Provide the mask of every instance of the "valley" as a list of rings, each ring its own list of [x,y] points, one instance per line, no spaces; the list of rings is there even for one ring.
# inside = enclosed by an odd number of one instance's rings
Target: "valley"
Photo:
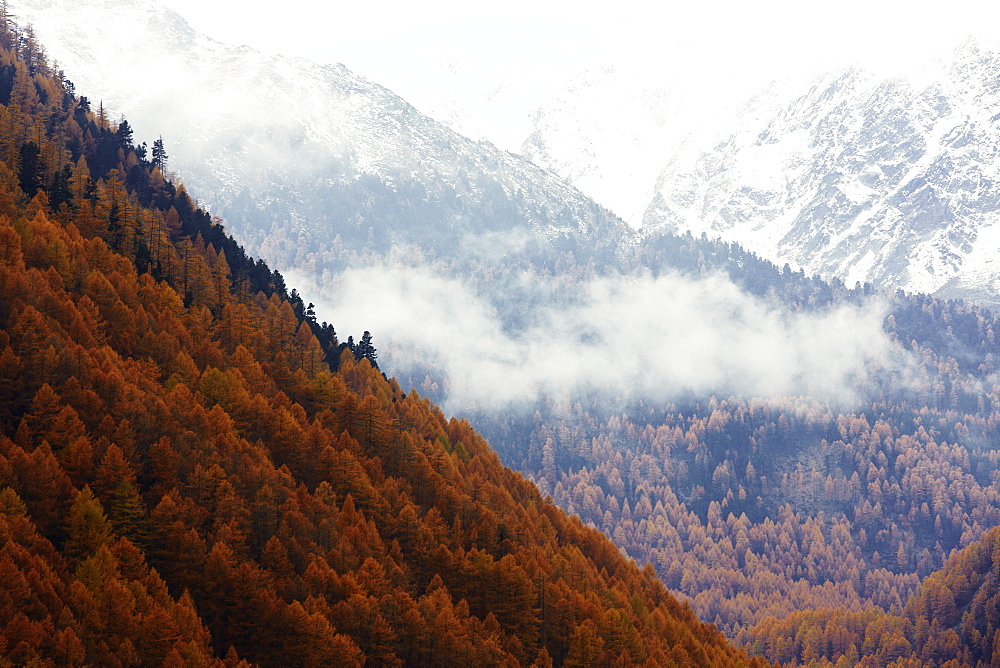
[[[98,625],[55,622],[62,604],[83,620],[78,582],[97,591],[87,569],[104,568],[106,580],[141,582],[168,616],[198,611],[176,651],[270,663],[274,649],[250,640],[254,605],[293,636],[300,660],[461,661],[588,665],[603,661],[745,665],[756,659],[785,663],[975,665],[994,656],[996,592],[990,557],[1000,516],[1000,387],[992,244],[995,55],[969,44],[943,72],[922,87],[850,71],[819,81],[802,94],[756,102],[755,120],[708,149],[676,154],[662,171],[640,232],[567,181],[541,125],[525,157],[464,137],[349,69],[226,46],[196,33],[176,13],[138,0],[109,0],[115,15],[99,19],[83,5],[23,2],[17,13],[37,21],[37,30],[7,54],[6,240],[5,383],[1,491],[22,574],[45,560],[55,594],[29,621],[73,632],[89,658],[106,656]],[[36,460],[60,491],[52,502],[27,472]],[[161,165],[131,137],[165,138]],[[60,528],[73,513],[90,517],[94,534]],[[135,71],[164,72],[156,87],[136,84]],[[143,527],[126,523],[125,496],[139,509]],[[373,339],[378,355],[353,343],[362,330]],[[89,444],[62,437],[56,415]],[[3,614],[8,629],[17,627],[20,603]],[[146,324],[132,341],[117,324]],[[47,70],[45,53],[55,54],[65,73]],[[186,547],[176,560],[164,550],[169,540]],[[28,280],[50,286],[28,299]],[[127,33],[143,50],[107,37]]]

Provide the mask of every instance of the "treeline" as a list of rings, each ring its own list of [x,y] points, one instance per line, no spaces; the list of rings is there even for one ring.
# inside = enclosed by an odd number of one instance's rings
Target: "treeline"
[[[348,342],[341,343],[331,325],[317,321],[310,304],[305,304],[295,289],[289,291],[281,274],[259,259],[254,260],[207,211],[201,209],[185,190],[164,176],[168,156],[160,138],[152,149],[133,143],[133,132],[127,120],[112,124],[101,106],[95,114],[87,97],[76,97],[72,83],[50,68],[31,31],[19,32],[7,24],[4,42],[7,48],[0,62],[0,129],[0,152],[7,172],[0,175],[9,190],[37,203],[33,206],[49,211],[53,220],[64,225],[71,222],[84,237],[99,236],[112,248],[134,262],[138,270],[172,282],[188,306],[205,306],[217,315],[222,307],[221,292],[232,289],[243,295],[261,293],[289,302],[298,322],[305,322],[321,344],[327,363],[336,366]],[[17,197],[9,194],[0,206],[0,213],[13,221],[18,218]],[[373,347],[356,354],[375,362]],[[170,234],[181,239],[176,247],[166,241]]]
[[[790,312],[883,298],[889,305],[886,330],[914,354],[913,376],[891,375],[872,386],[870,401],[847,411],[802,398],[695,398],[666,405],[615,403],[613,396],[541,401],[534,415],[474,415],[503,457],[584,522],[569,519],[497,459],[467,422],[446,419],[433,405],[378,373],[370,334],[345,344],[267,264],[253,259],[165,173],[166,148],[135,146],[128,123],[113,124],[49,67],[30,34],[6,30],[0,39],[0,498],[5,540],[0,552],[2,650],[12,663],[241,662],[345,663],[704,664],[749,661],[669,595],[660,580],[685,597],[699,616],[772,661],[989,660],[995,631],[989,624],[990,578],[936,576],[921,582],[999,521],[995,313],[969,305],[827,281],[773,265],[737,247],[684,234],[590,248],[566,236],[544,248],[529,240],[511,265],[406,246],[393,250],[404,263],[435,262],[490,289],[505,326],[529,325],[530,305],[573,300],[578,281],[620,270],[726,273],[744,290]],[[301,249],[283,230],[267,243],[319,268],[378,261],[363,224],[328,248]],[[639,571],[587,523],[603,531],[647,569]],[[547,279],[538,291],[524,276]]]
[[[670,595],[650,567],[641,571],[601,534],[565,514],[499,459],[468,422],[448,418],[415,392],[404,393],[362,354],[344,349],[265,264],[249,259],[217,223],[162,174],[163,146],[149,160],[122,122],[114,129],[46,65],[30,35],[0,24],[0,78],[12,91],[0,110],[0,488],[0,657],[11,664],[108,665],[206,664],[375,665],[757,665]]]

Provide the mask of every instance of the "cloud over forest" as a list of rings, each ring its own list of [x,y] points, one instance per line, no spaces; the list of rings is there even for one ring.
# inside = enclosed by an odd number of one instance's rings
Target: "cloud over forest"
[[[493,408],[532,403],[540,396],[592,390],[604,395],[660,401],[711,393],[771,397],[802,393],[837,404],[860,399],[859,389],[875,374],[888,369],[903,370],[908,354],[890,340],[882,328],[886,308],[879,302],[792,314],[744,292],[722,275],[691,278],[677,274],[595,278],[577,286],[572,299],[540,299],[521,328],[514,330],[500,316],[488,298],[460,279],[447,277],[427,267],[377,266],[350,269],[328,284],[318,312],[344,332],[372,331],[379,349],[381,367],[390,374],[408,374],[431,368],[449,384],[446,408],[455,412],[471,406]],[[538,292],[552,297],[538,276],[522,280],[538,283]]]

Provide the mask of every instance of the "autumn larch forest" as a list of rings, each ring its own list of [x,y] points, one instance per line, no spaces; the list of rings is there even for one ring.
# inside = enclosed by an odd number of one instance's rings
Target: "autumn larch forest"
[[[901,293],[893,294],[885,329],[917,358],[922,385],[884,392],[858,411],[842,412],[802,396],[767,400],[736,396],[597,408],[599,402],[541,403],[533,416],[473,415],[497,451],[465,419],[449,418],[428,399],[381,373],[372,334],[344,340],[280,274],[249,255],[168,171],[169,145],[137,143],[127,120],[112,120],[50,64],[30,28],[18,29],[4,13],[0,28],[0,665],[535,665],[539,666],[696,665],[994,665],[1000,653],[1000,474],[997,315],[973,305]],[[626,263],[652,271],[727,272],[747,293],[771,296],[796,311],[864,301],[873,291],[776,267],[733,246],[682,235],[644,239]]]

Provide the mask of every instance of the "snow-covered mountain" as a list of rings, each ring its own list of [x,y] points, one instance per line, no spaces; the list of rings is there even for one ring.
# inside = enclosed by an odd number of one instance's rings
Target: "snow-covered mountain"
[[[631,224],[638,226],[649,199],[655,191],[655,180],[663,158],[687,133],[681,119],[685,100],[670,86],[649,86],[613,66],[588,68],[575,75],[540,102],[531,115],[531,132],[522,143],[519,151],[537,164],[556,173],[620,215]]]
[[[859,281],[996,303],[1000,232],[994,231],[992,211],[996,134],[991,126],[1000,100],[989,87],[996,70],[994,51],[979,43],[950,52],[944,45],[931,45],[903,62],[871,63],[878,71],[856,67],[817,77],[805,69],[750,95],[754,82],[718,89],[685,79],[677,67],[650,68],[648,62],[609,55],[603,67],[588,62],[535,90],[518,109],[530,109],[528,132],[518,147],[506,136],[505,145],[566,180],[637,227],[689,230],[741,243],[769,259],[854,283]],[[457,128],[484,114],[450,110],[450,106],[422,100],[423,107],[440,111]],[[527,88],[535,75],[521,69],[491,83],[490,89]],[[477,134],[497,138],[496,128],[484,127]]]
[[[434,44],[414,52],[425,56],[418,71],[406,68],[407,81],[400,81],[414,105],[466,136],[488,139],[496,145],[529,158],[535,164],[554,173],[618,215],[637,229],[641,224],[665,160],[682,145],[714,134],[715,123],[724,121],[750,97],[751,85],[707,92],[686,68],[651,66],[647,55],[604,52],[582,54],[569,65],[546,51],[528,51],[536,60],[515,58],[502,69],[475,68],[475,59],[452,56],[446,47]],[[555,67],[538,68],[538,62],[557,63]],[[395,73],[390,78],[400,80],[402,75]]]
[[[1000,53],[971,40],[944,62],[936,62],[910,77],[886,79],[857,68],[821,79],[803,93],[792,97],[777,89],[762,93],[744,110],[738,129],[699,151],[676,154],[661,172],[655,197],[645,213],[644,227],[702,232],[738,242],[773,261],[799,266],[811,273],[857,281],[1000,304]]]
[[[575,252],[578,260],[599,252],[607,260],[632,232],[604,207],[650,229],[690,230],[739,242],[767,258],[824,275],[995,303],[1000,292],[1000,227],[997,223],[1000,59],[994,51],[971,43],[920,77],[888,79],[857,69],[826,77],[803,89],[791,83],[762,92],[738,114],[726,110],[720,90],[709,104],[692,99],[691,87],[639,67],[587,67],[541,97],[537,86],[521,85],[519,109],[534,108],[518,156],[483,140],[470,139],[423,114],[392,92],[338,65],[325,65],[224,45],[196,33],[181,17],[149,0],[16,0],[9,8],[20,22],[33,24],[42,43],[83,93],[116,115],[125,114],[140,138],[164,136],[172,167],[248,247],[280,267],[334,267],[339,250],[386,253],[393,248],[416,247],[431,257]],[[494,100],[516,93],[501,81],[490,94]],[[462,110],[457,106],[452,127],[461,127]],[[736,128],[712,136],[713,127]]]
[[[150,0],[16,0],[10,9],[19,22],[32,24],[42,44],[96,108],[99,98],[114,122],[123,113],[139,137],[151,141],[162,133],[170,158],[169,167],[182,175],[192,192],[226,220],[239,239],[280,267],[296,265],[305,246],[320,252],[336,239],[339,247],[384,251],[393,246],[416,246],[434,254],[481,249],[496,252],[504,243],[541,249],[566,239],[601,239],[613,242],[628,234],[622,222],[552,174],[487,142],[469,140],[422,114],[398,96],[339,65],[322,65],[306,60],[267,55],[244,46],[228,46],[196,33],[180,16]]]

